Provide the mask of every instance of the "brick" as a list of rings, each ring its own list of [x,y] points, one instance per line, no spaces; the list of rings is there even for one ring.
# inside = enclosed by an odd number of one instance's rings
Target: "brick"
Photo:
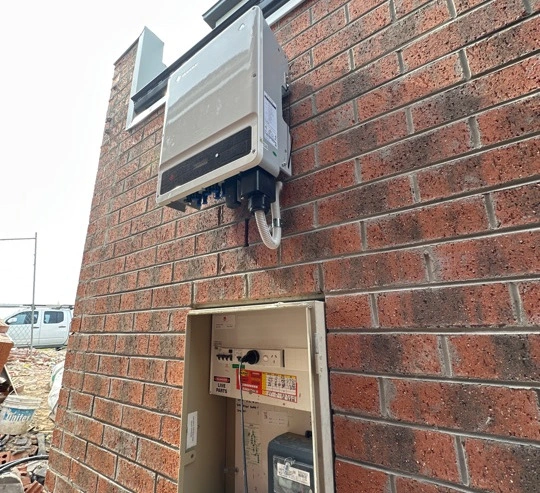
[[[413,196],[408,178],[399,177],[394,179],[361,185],[356,188],[327,198],[323,201],[318,202],[318,217],[320,225],[325,225],[353,220],[358,220],[370,215],[385,213],[413,203]]]
[[[183,284],[179,284],[153,289],[152,308],[160,308],[184,306],[190,305],[191,299],[191,283],[185,283]]]
[[[116,337],[115,354],[136,355],[145,355],[148,350],[148,336],[144,335],[136,334],[138,335],[120,335]]]
[[[180,218],[177,222],[177,233],[183,236],[204,231],[215,228],[219,225],[219,209],[216,207],[210,207],[194,213],[187,213]]]
[[[301,206],[282,210],[282,214],[283,236],[294,233],[298,233],[310,230],[314,228],[314,212],[315,204],[308,204]],[[263,261],[260,265],[266,266]]]
[[[504,277],[529,274],[540,270],[540,257],[537,253],[540,249],[540,234],[530,233],[516,233],[475,240],[470,240],[435,246],[433,250],[436,261],[436,274],[439,279],[444,281],[455,280],[483,279]]]
[[[184,334],[162,334],[149,336],[148,356],[153,356],[169,358],[184,358],[185,337]]]
[[[110,379],[104,376],[89,374],[84,374],[83,385],[82,389],[84,392],[92,394],[96,396],[107,396],[109,392]]]
[[[70,457],[64,454],[60,451],[51,448],[49,455],[50,460],[52,465],[54,463],[54,470],[60,474],[65,476],[69,476],[72,461]]]
[[[138,436],[131,434],[127,431],[107,426],[104,432],[103,440],[101,444],[104,448],[111,450],[124,457],[134,460],[137,452]]]
[[[188,280],[197,279],[215,276],[217,275],[218,267],[218,257],[217,253],[212,255],[207,255],[179,261],[180,262],[175,262],[174,267],[173,282],[183,282]]]
[[[519,288],[523,305],[523,309],[528,323],[539,325],[540,323],[540,283],[522,283]]]
[[[535,183],[493,193],[492,196],[498,222],[501,227],[515,226],[529,224],[537,224],[540,220],[540,183]]]
[[[400,110],[377,120],[361,124],[335,136],[322,141],[317,144],[318,156],[319,165],[324,166],[355,157],[361,155],[399,139],[407,134],[407,129],[405,113]]]
[[[302,265],[288,268],[274,269],[258,272],[248,274],[249,297],[252,299],[259,299],[286,298],[308,295],[313,295],[322,291],[317,267],[313,265]]]
[[[311,24],[311,18],[309,10],[306,11],[297,16],[276,31],[275,32],[276,37],[280,45],[282,46],[308,28]]]
[[[313,69],[311,53],[307,51],[295,59],[293,63],[289,65],[289,77],[291,82],[294,82],[311,70]],[[307,90],[302,89],[302,93],[307,96]],[[300,99],[295,96],[289,101]],[[298,86],[294,85],[293,86],[298,89]],[[293,93],[291,91],[291,96]]]
[[[96,493],[128,493],[128,490],[121,487],[102,477],[98,477],[98,483]]]
[[[155,473],[148,470],[139,465],[121,458],[118,459],[116,477],[116,481],[132,491],[149,492],[153,491],[156,478]]]
[[[444,88],[457,84],[464,79],[458,55],[453,54],[408,74],[404,77],[364,95],[357,99],[358,112],[362,120],[369,119],[425,97]]]
[[[370,377],[365,377],[360,375],[344,374],[334,374],[330,374],[331,398],[332,409],[336,411],[375,416],[380,416],[379,393],[379,387],[377,379]]]
[[[121,295],[121,299],[120,308],[121,311],[131,311],[136,310],[149,309],[152,305],[152,291],[150,288],[145,290],[141,290],[134,292],[125,293]]]
[[[152,246],[159,245],[174,240],[176,235],[176,225],[173,221],[154,228],[148,231],[145,231],[141,236],[142,248],[148,248]]]
[[[326,17],[330,13],[334,11],[348,2],[348,0],[319,0],[321,1],[312,2],[311,9],[311,14],[314,22],[319,21],[321,18]],[[370,2],[365,2],[370,4],[373,0]],[[374,0],[379,2],[382,0]]]
[[[94,313],[99,314],[113,313],[118,311],[120,307],[120,303],[121,299],[119,295],[111,295],[107,296],[104,296],[94,299]]]
[[[62,444],[62,450],[70,457],[78,461],[84,461],[86,456],[87,442],[75,436],[65,432]]]
[[[369,289],[374,287],[407,285],[419,283],[425,281],[426,277],[423,257],[420,252],[404,251],[395,251],[376,254],[365,255],[343,259],[329,261],[324,264],[324,287],[327,292],[338,291],[348,289]]]
[[[181,426],[181,422],[180,418],[173,416],[167,416],[165,415],[161,417],[161,432],[160,439],[166,443],[173,446],[178,447],[180,443]]]
[[[517,0],[495,0],[469,13],[457,18],[452,22],[408,45],[403,51],[404,60],[409,69],[416,68],[444,55],[476,41],[490,33],[495,32],[521,18],[526,14],[523,3]]]
[[[356,184],[355,167],[354,161],[347,161],[347,162],[325,168],[322,170],[302,176],[287,183],[280,198],[281,203],[284,207],[288,207],[304,203],[342,190]]]
[[[229,276],[211,279],[194,283],[194,299],[195,303],[199,303],[222,302],[226,300],[232,301],[236,301],[244,298],[245,288],[245,279],[243,275]]]
[[[69,404],[68,405],[71,411],[77,413],[84,414],[88,416],[92,414],[93,401],[93,397],[94,396],[74,391],[70,392]]]
[[[376,219],[366,222],[368,248],[374,249],[445,238],[458,237],[464,235],[488,230],[489,226],[486,209],[482,198],[467,199],[440,204],[425,208],[416,209],[385,217]]]
[[[182,390],[165,386],[149,384],[145,384],[143,396],[143,404],[146,408],[168,414],[180,415],[182,410]]]
[[[82,439],[96,444],[100,444],[102,439],[103,433],[104,425],[92,419],[81,416],[77,416],[75,422],[73,433]]]
[[[540,380],[540,334],[518,335],[507,334],[507,335],[458,335],[449,337],[448,342],[454,376],[466,378],[515,381],[532,382]]]
[[[515,323],[507,287],[501,284],[492,285],[478,285],[462,287],[448,287],[432,289],[422,289],[405,292],[393,292],[378,295],[379,320],[381,327],[420,328],[500,326]]]
[[[468,461],[468,467],[471,487],[503,493],[534,493],[538,488],[538,464],[540,460],[540,451],[537,447],[487,441],[475,439],[465,439],[464,445]]]
[[[533,18],[525,21],[493,35],[467,48],[466,51],[470,69],[473,74],[479,74],[491,69],[513,61],[537,50],[540,42],[540,30],[537,19]],[[528,81],[521,81],[520,86]]]
[[[148,267],[155,264],[156,260],[156,247],[151,248],[133,253],[126,256],[125,265],[125,271],[137,270],[141,268]]]
[[[356,19],[366,14],[377,6],[382,3],[387,3],[382,0],[352,0],[348,2],[349,19],[352,20]]]
[[[161,332],[168,331],[170,327],[170,315],[169,311],[153,311],[149,312],[135,313],[134,326],[134,330],[137,332]],[[144,340],[143,336],[140,340]]]
[[[135,218],[132,222],[131,233],[132,235],[150,230],[157,227],[161,224],[162,216],[162,208],[154,211],[146,213],[142,216]],[[154,192],[156,187],[152,187]]]
[[[339,416],[334,416],[334,427],[335,447],[337,456],[345,457],[413,474],[419,474],[448,481],[459,481],[458,465],[452,437],[446,434],[389,425]]]
[[[122,223],[141,215],[146,212],[148,200],[149,199],[145,198],[125,207],[120,210],[120,217],[119,221]]]
[[[170,283],[172,280],[173,267],[170,263],[165,265],[157,266],[153,266],[146,269],[139,270],[136,274],[137,275],[136,286],[138,288],[142,288],[158,286]]]
[[[76,461],[72,461],[70,476],[72,483],[80,488],[84,491],[95,491],[97,484],[97,479],[98,477],[96,473],[84,465]]]
[[[133,314],[107,314],[105,320],[105,326],[104,328],[105,332],[113,333],[118,332],[127,332],[132,330],[133,324]]]
[[[355,20],[345,26],[344,24],[336,25],[332,31],[333,35],[329,37],[321,37],[322,41],[313,47],[313,57],[315,65],[322,63],[339,53],[350,48],[390,24],[391,20],[388,3],[385,3]],[[357,15],[361,12],[348,8],[352,15]]]
[[[104,422],[119,426],[121,422],[122,416],[122,408],[120,404],[103,399],[99,398],[96,398],[92,415],[97,419]]]
[[[538,175],[538,161],[540,157],[540,140],[538,138],[498,148],[479,154],[451,162],[419,172],[417,178],[422,200],[431,200],[458,194],[465,191],[480,190],[489,186],[501,184],[528,177]]]
[[[178,486],[176,482],[173,482],[161,477],[159,477],[156,486],[156,493],[177,493],[178,489]]]
[[[387,374],[399,374],[440,375],[442,371],[439,355],[437,336],[409,334],[393,335],[382,334],[378,335],[348,334],[333,333],[328,335],[328,363],[331,368],[340,370]]]
[[[429,2],[429,0],[395,0],[395,8],[397,17],[400,18],[405,16]]]
[[[294,172],[295,176],[306,172],[311,170],[315,168],[315,147],[301,149],[297,151],[293,149],[292,156],[292,168]]]
[[[166,368],[166,383],[170,385],[180,386],[183,384],[184,368],[184,361],[167,361]]]
[[[282,242],[282,260],[283,264],[302,262],[358,252],[361,250],[361,238],[359,224],[350,224],[316,231],[286,238]]]
[[[99,362],[99,372],[104,375],[121,376],[126,376],[128,372],[129,358],[122,356],[115,355],[111,356],[101,355]]]
[[[92,444],[89,444],[85,463],[90,467],[94,469],[99,473],[109,477],[114,477],[116,462],[116,456]]]
[[[372,327],[370,304],[368,295],[357,294],[353,295],[328,296],[325,303],[326,317],[326,329],[331,330],[347,329],[345,330],[368,328]]]
[[[309,120],[293,128],[291,132],[294,144],[296,148],[304,147],[348,128],[355,123],[355,116],[352,102],[349,102],[320,115],[315,119]]]
[[[514,437],[533,440],[539,440],[540,430],[538,426],[539,412],[536,393],[532,390],[514,389],[502,387],[421,381],[392,380],[386,384],[388,389],[387,401],[392,418],[403,421],[438,427],[455,429],[464,431]]]
[[[355,50],[355,64],[359,66],[369,63],[373,60],[383,55],[394,51],[400,47],[407,44],[410,40],[420,36],[449,20],[450,16],[446,2],[441,0],[436,0],[419,9],[410,15],[397,20],[385,29],[361,42]]]
[[[290,42],[283,46],[285,52],[290,60],[294,60],[300,54],[310,49],[319,41],[340,30],[346,23],[345,9],[341,8],[313,25],[291,40]]]
[[[382,472],[366,468],[360,465],[342,461],[336,459],[335,466],[336,493],[347,493],[355,491],[361,491],[364,493],[378,493],[389,490],[389,477]]]
[[[318,91],[333,83],[351,71],[351,61],[348,53],[346,52],[338,55],[311,70],[311,66],[306,68],[306,72],[297,78],[291,85],[291,90],[289,102],[294,102],[299,101],[303,98],[310,98],[304,99],[306,106],[305,112],[309,110],[308,102],[311,101],[311,96]],[[292,111],[291,120],[293,126],[296,119],[295,111]],[[292,66],[294,67],[299,61],[295,60]]]
[[[157,262],[160,263],[169,262],[193,255],[195,250],[195,237],[189,238],[180,238],[172,242],[170,242],[157,246]]]
[[[400,71],[398,59],[396,53],[390,53],[382,58],[349,74],[315,93],[315,104],[318,112],[325,111],[342,103],[353,99],[393,79],[399,75]],[[352,54],[356,53],[355,49]],[[325,68],[324,64],[321,68]]]
[[[422,134],[411,138],[406,141],[397,143],[380,150],[373,152],[362,157],[362,175],[364,180],[369,180],[397,173],[407,172],[419,167],[445,160],[454,158],[472,149],[471,137],[468,126],[463,122],[458,122],[431,132]]]
[[[397,477],[396,480],[396,491],[399,493],[459,493],[464,490],[446,487],[430,483],[423,482],[409,478]]]
[[[503,106],[481,114],[477,118],[481,136],[482,144],[487,145],[497,143],[513,138],[524,136],[538,131],[538,115],[540,111],[540,96],[533,96],[533,97]],[[537,66],[540,67],[540,61]]]
[[[259,244],[219,253],[219,274],[234,274],[257,269],[272,267],[278,265],[278,251],[269,249],[263,244]],[[252,228],[257,228],[253,222],[251,224]]]
[[[538,66],[538,60],[533,57],[519,63],[453,88],[426,100],[420,102],[412,108],[412,114],[415,132],[445,123],[464,118],[489,107],[526,94],[536,90],[540,81],[540,70]],[[515,80],[523,80],[521,84],[515,84]]]
[[[124,379],[112,378],[110,385],[110,391],[108,397],[114,400],[131,404],[140,404],[142,401],[142,396],[144,388],[143,384],[141,382],[137,382]],[[136,367],[137,361],[131,363],[132,367]]]
[[[296,126],[310,119],[314,116],[313,105],[313,101],[311,97],[308,97],[294,104],[287,109],[287,112],[290,116],[288,120],[286,116],[285,119],[289,124],[291,128]]]
[[[142,438],[139,442],[138,458],[137,461],[142,465],[158,473],[173,479],[177,478],[180,465],[180,460],[179,451],[171,448]]]
[[[88,337],[87,351],[91,353],[113,353],[115,348],[116,340],[116,335],[100,334],[96,334]]]
[[[124,406],[122,418],[122,428],[126,429],[134,433],[153,438],[159,438],[160,432],[160,413],[158,413],[139,408]]]
[[[196,252],[198,255],[202,255],[237,247],[244,245],[244,223],[237,223],[239,224],[234,224],[198,234],[196,244]]]
[[[134,358],[130,358],[129,377],[135,378],[141,380],[159,382],[163,382],[165,375],[165,361],[151,358]]]

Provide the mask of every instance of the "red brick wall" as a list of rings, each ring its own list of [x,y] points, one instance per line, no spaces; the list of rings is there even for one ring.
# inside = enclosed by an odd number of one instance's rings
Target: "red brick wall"
[[[70,339],[47,485],[56,491],[169,493],[176,492],[185,317],[192,306],[325,297],[338,492],[444,493],[467,492],[534,493],[540,483],[539,383],[540,379],[540,195],[539,86],[540,2],[533,0],[310,0],[279,22],[275,30],[292,63],[293,178],[284,185],[284,239],[277,253],[262,246],[252,220],[249,224],[249,247],[244,247],[245,209],[234,212],[215,202],[198,212],[181,213],[154,205],[163,110],[130,131],[124,130],[135,48],[126,54],[116,67],[76,304],[75,334]]]

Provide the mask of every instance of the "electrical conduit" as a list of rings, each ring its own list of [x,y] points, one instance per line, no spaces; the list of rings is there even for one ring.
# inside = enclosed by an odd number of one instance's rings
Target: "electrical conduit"
[[[272,228],[268,225],[264,211],[260,210],[254,212],[257,225],[261,238],[266,246],[271,249],[276,249],[279,247],[281,239],[281,213],[280,209],[279,196],[283,186],[282,182],[278,181],[276,183],[276,198],[270,207],[272,219]]]

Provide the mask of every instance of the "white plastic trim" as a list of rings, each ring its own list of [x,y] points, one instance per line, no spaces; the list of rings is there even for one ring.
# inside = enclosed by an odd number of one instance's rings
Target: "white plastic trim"
[[[275,12],[267,18],[267,23],[271,26],[299,5],[306,0],[291,0],[288,2]]]
[[[281,240],[281,215],[279,199],[279,195],[282,189],[282,182],[278,181],[276,183],[276,200],[271,205],[272,227],[268,225],[264,211],[255,211],[254,213],[259,232],[264,244],[271,249],[276,249],[279,247]]]

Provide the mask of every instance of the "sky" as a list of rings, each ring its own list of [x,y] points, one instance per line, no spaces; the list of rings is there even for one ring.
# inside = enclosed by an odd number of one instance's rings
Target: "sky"
[[[2,120],[0,124],[0,239],[10,239],[0,242],[0,305],[31,303],[34,254],[34,234],[37,233],[36,283],[35,304],[74,304],[77,287],[112,78],[114,63],[137,38],[146,26],[165,42],[164,61],[168,66],[211,30],[201,17],[218,0],[200,0],[193,2],[182,0],[96,0],[84,3],[65,0],[28,0],[17,2],[5,2],[2,8],[2,27],[0,31],[0,87]],[[32,238],[28,240],[15,241],[10,238]]]

